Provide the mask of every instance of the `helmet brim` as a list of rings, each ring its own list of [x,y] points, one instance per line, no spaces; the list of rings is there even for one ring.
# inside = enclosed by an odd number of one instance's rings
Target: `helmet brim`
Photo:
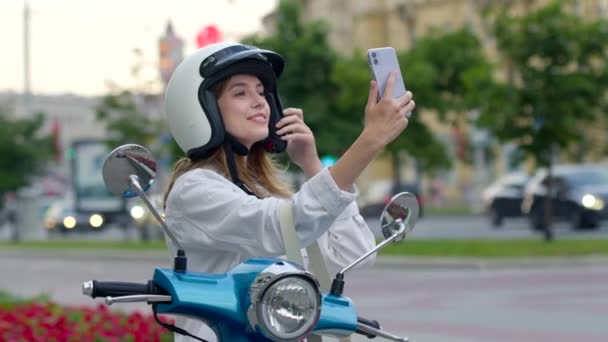
[[[282,56],[272,51],[255,48],[251,49],[241,45],[232,46],[218,51],[208,57],[201,63],[199,71],[202,77],[206,79],[216,75],[220,71],[235,63],[246,60],[259,60],[269,64],[277,79],[280,76],[284,68],[284,61]]]

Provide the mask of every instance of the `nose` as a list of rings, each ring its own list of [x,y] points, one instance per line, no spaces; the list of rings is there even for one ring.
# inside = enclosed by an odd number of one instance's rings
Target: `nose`
[[[262,95],[256,94],[252,105],[254,108],[258,108],[263,107],[266,101],[266,99],[264,95]]]

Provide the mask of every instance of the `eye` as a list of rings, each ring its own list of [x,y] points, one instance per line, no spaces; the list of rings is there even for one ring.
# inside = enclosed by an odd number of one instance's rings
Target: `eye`
[[[264,91],[260,91],[262,92],[258,92],[258,95],[262,96],[266,95],[264,93]]]
[[[239,91],[237,92],[233,95],[238,96],[241,97],[239,96],[243,96],[245,95],[245,91]]]

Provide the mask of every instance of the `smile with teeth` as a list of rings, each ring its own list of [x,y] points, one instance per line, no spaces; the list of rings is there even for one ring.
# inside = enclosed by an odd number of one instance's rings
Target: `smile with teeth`
[[[252,121],[258,123],[266,123],[266,116],[262,114],[256,114],[247,119],[250,121]]]

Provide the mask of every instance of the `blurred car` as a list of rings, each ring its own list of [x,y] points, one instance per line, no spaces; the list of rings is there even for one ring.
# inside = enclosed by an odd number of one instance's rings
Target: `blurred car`
[[[381,181],[377,181],[371,185],[364,200],[360,204],[360,212],[363,217],[379,217],[385,207],[393,196],[402,192],[409,192],[417,197],[419,205],[419,217],[423,217],[425,199],[420,189],[416,184],[408,183],[396,183],[391,180],[385,180]]]
[[[579,164],[575,165],[558,165],[552,168],[552,174],[550,178],[546,169],[539,169],[526,188],[522,205],[522,210],[529,218],[532,227],[537,230],[545,229],[545,223],[544,216],[548,185],[551,189],[550,193],[552,220],[569,222],[573,229],[597,228],[602,220],[608,218],[608,209],[605,205],[608,201],[608,170],[605,166],[589,164]]]
[[[524,215],[521,209],[524,195],[524,190],[527,183],[531,178],[526,172],[512,172],[501,177],[492,184],[482,191],[481,198],[484,212],[488,215],[492,225],[497,228],[501,226],[505,218],[520,217]]]
[[[44,214],[44,224],[50,233],[85,232],[98,231],[109,225],[116,224],[121,227],[125,227],[131,219],[126,213],[114,212],[88,212],[76,210],[72,196],[65,196],[67,197],[56,200],[49,205]]]
[[[102,215],[93,213],[91,214],[86,214],[75,210],[70,200],[63,199],[55,201],[51,204],[46,211],[44,218],[45,225],[48,230],[54,232],[66,232],[72,230],[79,230],[77,231],[90,230],[100,228],[104,223],[104,219]]]

